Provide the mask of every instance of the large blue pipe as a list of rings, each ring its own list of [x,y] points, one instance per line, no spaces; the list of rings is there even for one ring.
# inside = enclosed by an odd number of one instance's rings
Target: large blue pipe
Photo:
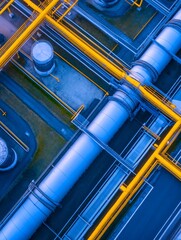
[[[88,135],[82,134],[70,148],[46,177],[42,181],[36,190],[31,193],[25,201],[16,211],[6,224],[3,227],[0,232],[0,240],[24,240],[29,239],[46,218],[51,214],[57,203],[61,201],[79,178],[94,160],[97,155],[101,152],[101,149]],[[131,89],[124,84],[123,91],[117,91],[115,94],[113,99],[109,101],[92,122],[87,129],[98,138],[104,142],[107,143],[129,117],[129,111],[133,110],[137,102],[137,97]],[[162,51],[152,44],[140,59],[143,60],[132,68],[131,72],[139,77],[138,80],[145,82],[152,82],[155,69],[159,74],[163,69],[171,58],[167,52],[168,51]],[[181,46],[181,34],[177,23],[181,21],[181,9],[174,17],[170,26],[167,26],[160,34],[155,41],[161,41],[165,48],[170,46],[169,50],[174,54]],[[169,38],[169,44],[167,45],[168,40]]]

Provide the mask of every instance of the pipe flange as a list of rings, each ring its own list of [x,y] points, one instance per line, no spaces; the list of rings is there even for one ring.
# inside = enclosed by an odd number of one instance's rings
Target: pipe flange
[[[57,202],[56,202],[52,199],[39,188],[36,184],[34,180],[29,184],[29,187],[28,188],[32,195],[36,198],[45,206],[52,211],[54,211],[54,209],[58,206],[59,206],[61,205]],[[34,191],[36,188],[37,192]],[[38,193],[39,191],[40,195]]]
[[[180,32],[181,32],[181,20],[177,19],[173,19],[169,21],[166,25],[166,26],[171,27],[175,29]]]
[[[152,65],[147,62],[143,60],[139,59],[132,63],[132,66],[136,66],[136,65],[140,66],[144,68],[149,72],[153,82],[155,82],[158,77],[158,75],[159,75],[157,71]]]

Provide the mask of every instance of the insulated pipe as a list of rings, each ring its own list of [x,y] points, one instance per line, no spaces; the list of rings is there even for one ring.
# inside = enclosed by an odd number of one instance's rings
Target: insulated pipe
[[[42,223],[51,213],[55,207],[63,198],[78,179],[93,161],[97,155],[101,152],[101,149],[88,135],[82,134],[59,161],[52,171],[44,178],[40,184],[29,196],[0,231],[0,240],[22,240],[29,239],[32,235]],[[91,133],[104,142],[107,143],[129,117],[130,111],[134,109],[137,102],[138,97],[134,91],[126,85],[122,86],[123,91],[118,91],[114,94],[113,99],[108,102],[89,126],[88,129]],[[156,55],[160,53],[160,48],[157,49],[158,53],[156,54],[156,50],[152,43],[140,60],[147,62],[145,63],[152,66],[160,73],[167,64],[171,56],[168,57],[166,52],[162,52],[162,58],[167,56],[167,60],[161,58]],[[173,30],[168,25],[165,37],[165,28],[156,39],[157,41],[161,39],[166,41],[166,35],[174,33],[174,38],[169,38],[169,45],[171,46],[176,43],[177,47],[175,49],[178,48],[178,42],[181,42],[181,37],[177,30],[171,31]],[[130,73],[135,73],[136,70],[137,75],[142,77],[147,83],[154,81],[149,74],[150,73],[146,68],[138,66],[134,66]],[[151,56],[155,58],[156,64],[151,59],[150,54],[152,47],[155,53]],[[174,19],[180,19],[180,11],[175,15]],[[162,63],[158,64],[157,57]],[[170,48],[175,51],[173,46]]]
[[[87,168],[101,151],[101,147],[88,136],[86,134],[82,134],[70,148],[46,177],[45,177],[36,190],[34,190],[6,224],[0,232],[0,240],[22,240],[29,239],[32,235],[42,223],[48,217],[55,207],[56,203],[60,202]],[[114,96],[114,100],[109,101],[92,122],[87,129],[98,138],[106,144],[113,136],[128,118],[130,113],[128,109],[134,110],[136,102],[135,102],[128,98],[128,93],[121,91],[117,91]],[[135,92],[130,92],[133,97]],[[124,99],[124,105],[121,103]]]
[[[131,70],[131,74],[137,78],[143,85],[149,84],[151,82],[155,81],[160,73],[161,73],[167,64],[168,64],[172,57],[169,53],[176,54],[179,49],[180,49],[181,45],[181,9],[180,9],[157,37],[155,41],[159,44],[153,43],[150,46],[141,57],[139,60],[134,63],[134,67]],[[163,46],[163,48],[162,49],[159,45]]]

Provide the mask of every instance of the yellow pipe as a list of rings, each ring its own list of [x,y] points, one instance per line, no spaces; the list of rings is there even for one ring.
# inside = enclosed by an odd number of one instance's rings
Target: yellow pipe
[[[64,61],[73,68],[86,78],[100,89],[108,96],[109,94],[109,92],[108,92],[100,86],[89,77],[84,73],[77,68],[72,64],[66,60],[66,59],[56,52],[54,50],[54,53],[60,58],[64,60],[62,61]]]
[[[141,6],[143,2],[143,0],[140,0],[140,3],[138,5],[137,1],[137,0],[133,2],[133,5],[136,5],[137,7],[141,7]]]
[[[129,76],[121,69],[113,63],[111,62],[96,50],[89,45],[84,41],[74,34],[69,31],[66,27],[61,24],[59,24],[48,16],[46,16],[49,10],[47,9],[51,9],[54,2],[58,2],[59,1],[54,1],[43,11],[31,2],[31,1],[23,0],[30,5],[34,5],[34,9],[39,12],[40,12],[40,16],[32,23],[26,32],[21,38],[22,42],[27,37],[27,33],[31,33],[38,25],[42,21],[45,15],[48,21],[62,33],[65,37],[69,39],[79,48],[86,54],[104,68],[108,71],[114,76],[119,79],[124,78],[136,88],[140,90],[144,97],[157,107],[164,112],[174,120],[177,121],[170,131],[140,171],[126,189],[121,195],[120,197],[106,215],[97,227],[89,239],[98,239],[104,234],[103,230],[107,229],[108,227],[119,213],[121,208],[119,209],[120,205],[125,206],[129,200],[133,195],[137,189],[141,186],[144,181],[144,177],[147,177],[155,166],[156,162],[155,158],[163,148],[172,135],[177,131],[180,126],[180,116],[172,111],[169,107],[165,105],[159,100],[145,89],[144,86],[140,85],[139,81]],[[21,45],[20,39],[12,49],[15,50],[17,46]],[[166,166],[170,169],[170,164],[164,162],[165,166]],[[116,214],[114,213],[116,209]]]
[[[23,31],[25,31],[25,28],[26,30],[28,24],[30,23],[30,19],[27,19],[18,29],[11,37],[3,46],[0,50],[0,57],[4,55],[7,50],[11,46],[13,42],[15,42]]]
[[[171,107],[167,106],[165,102],[161,102],[159,99],[146,89],[146,86],[141,86],[140,84],[139,89],[143,97],[148,100],[148,101],[159,109],[163,112],[169,117],[175,121],[179,121],[181,119],[180,115],[173,111],[173,109]]]
[[[13,132],[1,121],[0,120],[0,125],[2,129],[8,133],[14,140],[15,138],[15,140],[27,153],[29,150],[29,148],[17,135]]]
[[[68,29],[60,23],[58,23],[49,16],[46,16],[47,21],[50,23],[59,30],[61,34],[67,38],[69,40],[83,52],[105,69],[118,79],[122,79],[122,78],[126,80],[132,85],[136,88],[139,89],[143,96],[144,97],[150,102],[175,121],[178,121],[180,118],[180,116],[159,100],[145,89],[144,86],[141,86],[139,81],[128,75],[127,75],[125,71],[120,68],[115,64],[108,59],[102,54],[74,33],[73,33]],[[29,6],[30,6],[35,10],[39,12],[43,11],[37,6],[35,4],[28,0],[24,0],[25,2],[29,2]]]
[[[3,12],[15,1],[13,0],[11,0],[4,6],[5,7],[0,10],[0,15],[4,13]]]
[[[83,103],[77,110],[78,111],[74,111],[76,112],[72,115],[71,120],[74,120],[78,115],[84,108],[84,107]]]
[[[8,60],[21,45],[32,31],[34,30],[43,19],[44,17],[55,27],[68,39],[92,59],[118,79],[124,78],[126,80],[136,88],[140,90],[144,97],[168,116],[172,118],[174,121],[178,121],[181,117],[176,113],[174,112],[167,106],[146,90],[145,89],[144,87],[140,85],[139,81],[138,81],[132,77],[128,76],[125,71],[124,71],[113,63],[99,52],[79,37],[76,35],[70,32],[66,27],[52,19],[50,16],[46,15],[51,8],[57,3],[57,1],[53,2],[44,10],[42,10],[37,6],[29,0],[24,0],[24,2],[25,2],[35,10],[41,14],[26,30],[15,42],[0,59],[0,68],[2,68]]]
[[[157,160],[159,154],[170,139],[180,127],[181,123],[181,121],[177,121],[173,126],[154,152],[143,166],[141,169],[127,187],[121,188],[123,187],[119,187],[124,190],[120,196],[116,201],[114,204],[108,211],[99,223],[92,233],[88,239],[89,240],[99,240],[118,215],[135,193],[140,187],[144,182],[144,178],[148,177],[148,176],[159,162]],[[168,167],[168,169],[170,165],[165,163],[162,158],[162,161],[163,165]],[[174,172],[178,173],[174,168]]]
[[[148,18],[148,20],[137,33],[133,38],[134,41],[138,36],[148,24],[154,17],[157,13],[156,11],[150,18],[149,20]]]
[[[181,127],[174,136],[173,138],[172,136],[172,138],[162,152],[162,155],[167,154],[168,156],[168,153],[167,152],[171,145],[172,143],[173,145],[173,143],[177,137],[180,133],[181,131]]]
[[[77,0],[71,5],[70,6],[63,14],[64,15],[61,15],[59,19],[56,21],[58,22],[64,18],[64,16],[68,14],[73,7],[77,4],[78,0]]]
[[[164,158],[160,155],[159,154],[156,156],[161,165],[169,171],[174,175],[180,180],[181,180],[181,168],[169,160]]]
[[[73,43],[89,56],[119,79],[124,78],[135,87],[139,89],[145,98],[149,100],[153,104],[177,121],[170,131],[155,151],[142,168],[133,180],[128,186],[102,220],[96,228],[89,238],[89,240],[96,239],[100,239],[100,238],[108,227],[113,222],[115,218],[133,195],[137,191],[144,181],[144,177],[148,176],[157,164],[156,158],[172,135],[180,128],[180,116],[173,112],[170,108],[166,106],[155,97],[150,94],[136,79],[129,77],[126,73],[100,54],[100,53],[87,44],[77,36],[76,36],[69,31],[63,25],[59,24],[52,19],[48,16],[46,16],[46,19],[63,34],[66,38],[70,39]],[[170,164],[166,164],[164,161],[165,166],[167,166],[171,172],[173,168],[170,169]],[[174,171],[175,173],[175,168]],[[163,160],[162,163],[163,164]]]
[[[105,57],[98,51],[91,46],[86,42],[78,36],[72,32],[60,23],[58,23],[53,19],[49,16],[47,14],[46,18],[49,23],[50,23],[59,30],[62,35],[63,35],[73,43],[86,54],[101,65],[101,66],[105,68],[109,71],[109,67],[108,69],[107,66],[104,62],[101,64]],[[34,10],[39,12],[39,14],[42,10],[36,5],[32,2],[28,0],[24,0],[24,2],[28,2],[29,3],[28,5],[34,9]],[[119,69],[119,74],[115,76],[119,79],[120,79],[120,70],[121,72],[121,77],[122,77],[126,76],[126,72],[121,69]],[[115,75],[118,71],[118,67],[113,63],[110,64],[113,65],[113,71],[110,67],[111,72],[112,72],[116,69]],[[139,82],[134,79],[138,84],[139,87]],[[104,60],[106,60],[109,62],[111,62],[107,59]]]
[[[59,0],[52,0],[52,2],[42,11],[41,12],[37,18],[32,22],[30,26],[26,28],[26,29],[15,41],[3,55],[0,59],[0,68],[2,68],[7,62],[16,52],[25,41],[26,39],[30,37],[31,34],[35,29],[42,21],[45,17],[46,15],[54,6]],[[25,2],[29,2],[28,0]]]
[[[51,13],[52,16],[62,5],[62,3],[58,5]]]
[[[140,82],[126,74],[127,73],[113,63],[98,51],[91,46],[89,45],[77,36],[76,35],[71,33],[66,27],[61,24],[59,24],[52,19],[50,17],[46,16],[47,20],[60,31],[62,35],[63,35],[68,39],[82,51],[92,59],[118,79],[124,78],[126,80],[132,85],[136,88],[140,90],[143,95],[147,100],[151,102],[156,106],[168,116],[172,118],[174,121],[178,121],[181,117],[176,113],[174,112],[167,106],[150,93],[144,89],[144,87],[140,85]]]

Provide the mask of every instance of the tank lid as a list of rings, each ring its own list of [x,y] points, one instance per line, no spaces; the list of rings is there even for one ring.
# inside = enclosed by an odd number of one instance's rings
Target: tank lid
[[[47,61],[51,58],[52,58],[53,53],[53,49],[50,43],[46,41],[41,41],[37,42],[33,45],[32,50],[32,56],[35,61],[37,60],[38,61],[43,62]]]
[[[1,137],[0,140],[0,165],[4,163],[6,161],[8,154],[8,149],[7,145],[3,139]]]

